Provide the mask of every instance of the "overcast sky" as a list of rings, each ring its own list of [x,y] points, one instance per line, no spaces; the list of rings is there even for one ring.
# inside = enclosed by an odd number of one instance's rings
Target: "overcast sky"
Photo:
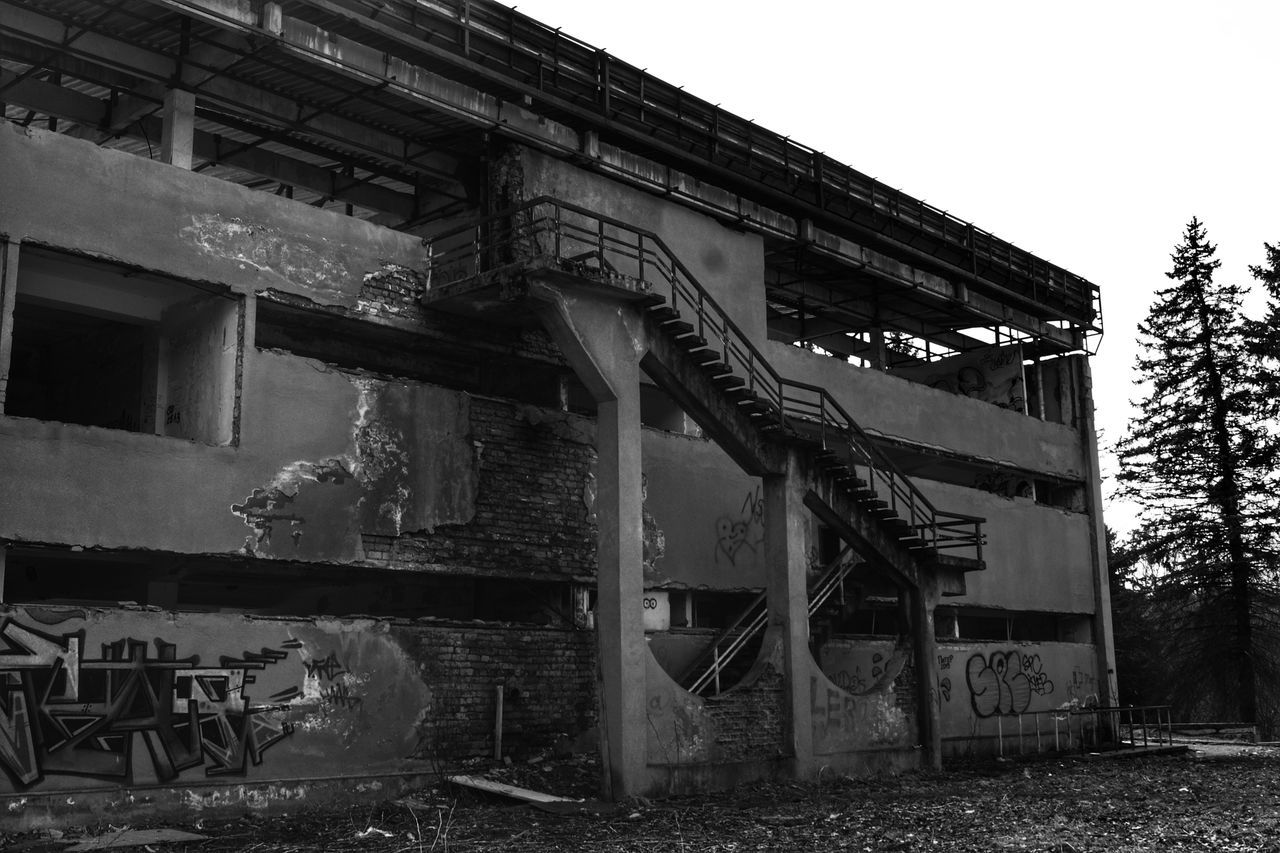
[[[1263,241],[1280,244],[1280,4],[1277,0],[1193,2],[918,0],[755,2],[747,0],[522,0],[517,9],[713,103],[831,156],[1091,280],[1101,287],[1106,333],[1093,363],[1096,407],[1105,445],[1122,436],[1129,418],[1136,329],[1170,265],[1169,256],[1190,217],[1199,216],[1219,250],[1222,279],[1249,282],[1248,265],[1263,262]],[[1132,524],[1132,509],[1108,502],[1107,522],[1123,530]],[[1104,459],[1104,473],[1114,473],[1114,462]]]

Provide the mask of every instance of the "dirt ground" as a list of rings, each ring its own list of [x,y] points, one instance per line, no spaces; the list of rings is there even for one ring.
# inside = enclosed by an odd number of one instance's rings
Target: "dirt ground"
[[[112,839],[146,841],[143,830],[180,830],[206,836],[204,840],[156,841],[127,849],[161,852],[302,851],[401,853],[496,851],[688,851],[692,853],[769,850],[932,851],[1264,851],[1280,853],[1280,748],[1199,745],[1181,756],[984,763],[928,773],[862,779],[830,778],[813,784],[758,783],[723,793],[611,805],[587,801],[551,811],[451,786],[421,791],[395,802],[333,811],[227,817],[160,826],[94,827],[78,832],[0,836],[0,848],[9,851],[67,851]],[[580,760],[499,768],[502,780],[561,795],[592,796],[595,768]]]

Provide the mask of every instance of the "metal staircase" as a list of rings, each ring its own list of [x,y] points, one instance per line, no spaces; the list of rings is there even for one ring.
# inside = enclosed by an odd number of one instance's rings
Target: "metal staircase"
[[[785,443],[806,453],[821,482],[821,495],[811,491],[804,501],[822,517],[833,520],[858,516],[890,564],[937,565],[944,550],[965,549],[971,558],[949,558],[953,570],[966,571],[982,568],[983,518],[938,510],[877,446],[851,416],[823,387],[782,377],[657,235],[550,197],[540,197],[474,223],[444,231],[430,239],[429,285],[422,301],[448,309],[484,312],[499,319],[505,310],[515,323],[530,316],[523,303],[531,276],[573,287],[606,287],[635,302],[656,334],[670,344],[667,361],[683,360],[679,370],[650,371],[650,375],[688,409],[710,435],[733,432],[715,421],[733,420],[761,438],[758,448]],[[707,649],[713,660],[688,683],[694,692],[716,687],[726,664],[764,627],[763,598]],[[850,569],[839,561],[829,566],[810,592],[811,614],[838,586]]]
[[[767,595],[762,592],[749,604],[732,624],[720,632],[699,657],[694,660],[676,680],[689,691],[702,695],[718,695],[725,686],[724,681],[732,682],[737,680],[725,677],[747,650],[758,649],[758,642],[768,624]],[[837,591],[842,591],[844,579],[862,563],[852,557],[852,546],[846,546],[835,559],[829,562],[810,586],[808,612],[812,618]]]

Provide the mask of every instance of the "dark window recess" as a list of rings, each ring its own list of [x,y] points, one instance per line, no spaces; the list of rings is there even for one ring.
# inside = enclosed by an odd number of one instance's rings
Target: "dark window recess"
[[[59,549],[12,549],[7,556],[3,601],[12,604],[43,604],[111,606],[121,604],[150,605],[178,611],[246,613],[261,615],[310,617],[367,615],[389,618],[428,617],[557,625],[573,624],[568,584],[436,575],[395,571],[302,566],[271,561],[196,558],[130,553],[71,552]]]
[[[1011,640],[1009,618],[1003,615],[983,615],[960,611],[957,615],[958,634],[960,639],[999,641],[1006,641]]]
[[[1037,503],[1062,509],[1079,512],[1084,512],[1084,487],[1079,484],[1063,484],[1046,481],[1036,481],[1035,491]]]
[[[204,288],[99,261],[33,247],[21,250],[13,318],[12,357],[3,414],[88,426],[158,434],[224,445],[233,441],[237,358],[240,342],[240,300],[228,293]]]
[[[949,639],[1008,642],[1091,642],[1092,617],[1086,614],[1065,614],[1034,611],[1021,611],[1008,613],[957,608],[947,608],[946,615],[940,607],[934,618],[938,639]]]
[[[154,375],[148,377],[146,368],[155,347],[155,330],[143,326],[33,303],[20,297],[15,304],[10,375],[5,404],[5,414],[75,424],[136,431],[153,426],[143,403],[155,404],[144,392],[154,385]]]
[[[371,322],[259,301],[254,343],[258,348],[280,350],[329,364],[343,370],[373,373],[403,379],[422,381],[460,390],[554,408],[561,404],[561,378],[568,370],[562,365],[518,357],[514,352],[515,332],[505,344],[461,349],[455,341],[378,325]]]
[[[692,627],[722,629],[734,624],[747,608],[756,598],[758,594],[727,592],[706,592],[699,591],[689,593],[692,597]]]

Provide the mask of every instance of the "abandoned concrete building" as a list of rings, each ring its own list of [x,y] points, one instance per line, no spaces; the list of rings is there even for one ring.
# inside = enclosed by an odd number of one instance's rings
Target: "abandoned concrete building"
[[[747,779],[916,768],[1053,734],[1064,708],[1113,702],[1115,683],[1088,355],[1102,332],[1098,287],[997,237],[491,0],[0,0],[0,593],[0,796],[7,819],[36,823],[73,813],[285,803],[413,785],[472,759],[577,751],[601,755],[603,789],[614,797],[729,785]]]

